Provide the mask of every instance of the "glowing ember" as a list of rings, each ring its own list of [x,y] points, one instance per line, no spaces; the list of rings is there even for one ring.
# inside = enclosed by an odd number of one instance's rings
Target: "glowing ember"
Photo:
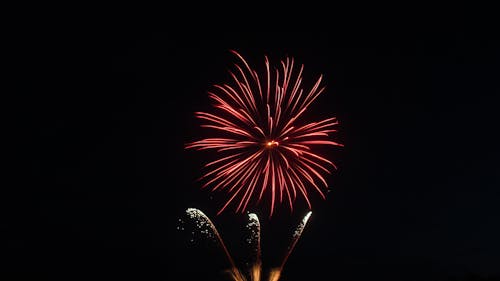
[[[277,147],[279,144],[278,142],[274,141],[269,141],[268,143],[267,141],[267,146],[271,148],[273,147]]]

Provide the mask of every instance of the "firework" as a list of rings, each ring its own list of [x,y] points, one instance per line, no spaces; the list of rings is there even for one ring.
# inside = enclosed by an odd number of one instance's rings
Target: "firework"
[[[270,272],[270,276],[269,280],[272,281],[276,281],[278,280],[280,276],[284,266],[289,257],[296,245],[298,241],[301,236],[304,229],[312,213],[310,210],[303,218],[301,222],[297,227],[294,232],[292,238],[292,242],[288,248],[288,249],[279,267],[274,269]]]
[[[311,210],[310,189],[315,190],[324,200],[328,185],[324,175],[336,168],[333,162],[320,155],[315,149],[319,145],[341,146],[343,145],[330,139],[330,134],[337,131],[333,128],[338,124],[335,116],[315,122],[301,122],[300,118],[311,104],[326,88],[322,85],[322,74],[308,91],[303,88],[303,64],[298,69],[293,58],[287,58],[273,69],[266,55],[265,60],[265,70],[262,75],[255,71],[237,51],[231,51],[240,60],[240,64],[236,63],[234,72],[230,70],[231,83],[214,85],[214,89],[208,93],[214,104],[214,112],[196,112],[196,117],[203,121],[202,127],[212,129],[216,136],[188,143],[186,149],[213,150],[217,152],[217,158],[205,165],[207,170],[201,178],[205,181],[203,188],[210,186],[212,190],[226,190],[230,197],[217,213],[223,212],[232,202],[236,205],[235,212],[244,212],[250,204],[259,203],[265,194],[270,198],[270,216],[272,216],[276,204],[286,203],[292,210],[297,198],[302,197]]]
[[[262,265],[261,258],[261,250],[260,243],[261,245],[260,236],[261,231],[260,228],[260,222],[256,214],[250,212],[248,215],[249,222],[247,223],[247,227],[250,232],[250,236],[247,242],[248,242],[253,250],[252,256],[254,257],[253,264],[250,273],[251,281],[257,281],[261,280]]]
[[[194,208],[188,208],[186,212],[189,218],[195,222],[197,227],[200,232],[210,238],[215,238],[215,239],[223,250],[230,265],[230,269],[227,272],[232,280],[237,281],[246,281],[248,280],[243,270],[239,269],[227,248],[222,237],[213,223],[201,210]],[[248,271],[249,279],[251,281],[261,281],[263,277],[262,272],[261,238],[261,232],[260,223],[257,215],[253,213],[248,213],[248,222],[246,226],[250,233],[247,243],[251,246],[252,252],[252,265]],[[269,281],[278,281],[283,270],[285,264],[296,245],[312,213],[313,212],[309,211],[296,228],[292,235],[292,240],[279,266],[270,270],[268,278]]]
[[[201,233],[205,234],[209,237],[215,237],[217,241],[223,250],[231,266],[229,272],[232,278],[236,281],[242,281],[246,280],[241,272],[236,265],[225,244],[224,241],[213,223],[201,210],[193,208],[188,208],[186,211],[187,215],[194,221],[195,221],[197,226]]]

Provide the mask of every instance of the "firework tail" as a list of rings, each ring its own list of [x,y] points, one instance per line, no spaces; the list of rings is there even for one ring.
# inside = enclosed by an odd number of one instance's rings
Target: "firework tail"
[[[269,277],[269,281],[275,281],[279,280],[281,273],[281,269],[277,268],[275,268],[271,270]]]
[[[209,226],[223,250],[231,266],[229,273],[235,281],[246,281],[243,275],[237,267],[226,246],[223,240],[218,231],[213,223],[201,210],[193,208],[189,208],[185,211],[190,217],[196,220],[201,224],[205,224]]]
[[[233,268],[227,271],[227,272],[232,280],[237,281],[247,281],[247,280],[243,275],[237,268],[233,267]]]
[[[260,224],[259,220],[256,214],[251,213],[247,216],[249,217],[249,221],[247,225],[251,233],[249,243],[253,246],[255,258],[253,262],[253,265],[250,271],[251,281],[261,281],[262,264],[261,257]]]
[[[285,264],[302,234],[303,231],[312,213],[310,210],[303,218],[301,222],[297,227],[293,234],[292,241],[279,267],[271,269],[269,281],[277,281],[280,277],[280,276]]]

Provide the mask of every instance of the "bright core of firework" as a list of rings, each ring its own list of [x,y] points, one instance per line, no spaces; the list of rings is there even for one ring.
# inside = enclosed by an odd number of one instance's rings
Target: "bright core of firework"
[[[280,144],[278,142],[273,140],[273,141],[266,142],[268,143],[266,144],[268,148],[271,148],[276,147]]]
[[[239,58],[240,64],[235,64],[235,71],[230,71],[231,79],[230,83],[215,84],[209,95],[213,102],[214,112],[196,112],[196,117],[203,121],[202,127],[213,130],[214,136],[186,144],[186,149],[211,150],[217,151],[217,158],[204,165],[207,170],[202,177],[205,182],[203,187],[211,186],[212,190],[226,190],[230,197],[218,213],[222,213],[232,202],[237,212],[244,212],[250,204],[259,203],[264,196],[270,200],[270,217],[276,205],[286,202],[292,210],[297,197],[302,197],[311,209],[310,190],[315,190],[324,200],[328,185],[323,174],[329,174],[332,168],[336,168],[333,162],[320,155],[316,150],[320,145],[344,146],[330,139],[330,134],[336,132],[334,128],[338,123],[335,117],[329,118],[314,122],[303,122],[300,118],[311,104],[326,88],[322,85],[322,74],[310,90],[305,90],[303,86],[303,64],[298,69],[293,58],[286,58],[273,68],[265,56],[265,71],[258,74],[237,51],[231,52]]]

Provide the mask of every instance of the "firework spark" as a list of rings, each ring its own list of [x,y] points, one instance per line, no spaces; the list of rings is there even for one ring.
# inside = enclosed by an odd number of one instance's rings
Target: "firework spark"
[[[298,241],[301,236],[304,229],[312,213],[310,210],[303,218],[301,222],[297,227],[293,233],[292,242],[289,247],[281,264],[279,267],[274,269],[270,272],[270,276],[269,280],[272,281],[276,281],[279,279],[284,266],[289,257],[296,245]]]
[[[221,236],[213,223],[201,210],[193,208],[188,208],[186,212],[190,218],[195,222],[200,232],[208,237],[216,237],[216,239],[223,250],[230,264],[230,268],[227,272],[232,280],[237,281],[246,281],[248,280],[243,272],[246,272],[237,267],[235,262],[228,250]],[[262,269],[261,240],[261,232],[260,223],[257,215],[253,213],[248,213],[248,222],[246,226],[251,232],[247,241],[251,245],[253,261],[251,261],[252,265],[248,273],[250,277],[249,281],[259,281],[263,280]],[[278,281],[283,270],[285,264],[296,245],[312,213],[310,210],[303,218],[295,230],[292,236],[292,240],[279,267],[272,268],[270,272],[267,280],[272,281]]]
[[[272,216],[276,204],[282,204],[285,200],[292,211],[297,197],[302,197],[311,210],[310,189],[316,190],[324,200],[328,186],[324,174],[336,167],[333,162],[320,155],[314,148],[320,145],[344,146],[329,139],[331,133],[336,132],[334,128],[338,123],[334,116],[317,122],[300,123],[300,118],[311,104],[326,88],[322,85],[322,74],[310,90],[304,90],[302,77],[304,66],[297,68],[293,58],[287,58],[272,70],[269,60],[265,56],[265,70],[263,75],[254,70],[238,52],[232,51],[239,59],[242,65],[235,64],[236,72],[230,72],[232,79],[230,84],[214,85],[214,90],[209,92],[209,97],[214,101],[215,113],[196,112],[196,117],[204,121],[202,127],[211,129],[221,135],[196,141],[186,144],[186,149],[211,150],[217,151],[218,158],[204,165],[209,170],[200,178],[205,180],[203,187],[211,186],[212,190],[225,190],[230,194],[229,198],[217,214],[223,212],[231,203],[236,204],[236,212],[244,212],[250,204],[259,203],[265,194],[270,195],[270,216]]]
[[[261,231],[260,228],[260,222],[256,214],[250,212],[248,215],[249,222],[247,223],[247,227],[250,231],[250,237],[247,242],[251,245],[251,249],[253,249],[253,255],[254,259],[253,261],[253,265],[250,272],[251,281],[257,281],[261,280],[262,265],[261,258],[261,250],[260,243],[261,245],[260,236]]]
[[[189,217],[196,222],[197,226],[201,232],[209,237],[215,236],[219,244],[223,250],[228,260],[231,265],[229,272],[230,276],[236,281],[244,281],[246,280],[244,276],[241,272],[236,265],[225,244],[224,241],[213,223],[201,210],[193,208],[189,208],[185,211]]]

